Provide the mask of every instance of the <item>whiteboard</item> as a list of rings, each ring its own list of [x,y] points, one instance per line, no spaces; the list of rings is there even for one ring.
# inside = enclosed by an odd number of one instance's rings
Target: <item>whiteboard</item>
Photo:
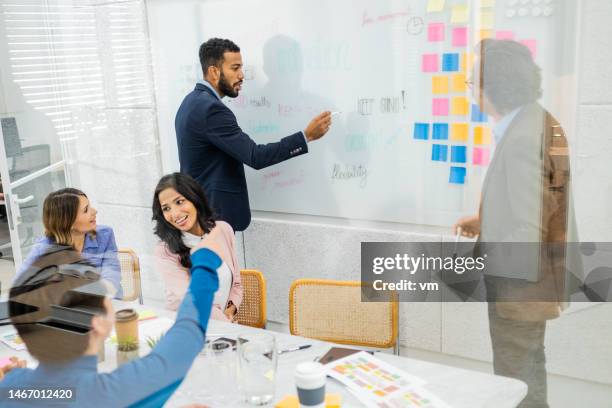
[[[251,209],[276,212],[445,226],[477,210],[480,187],[495,146],[474,144],[474,127],[491,128],[491,122],[473,122],[469,89],[433,95],[432,77],[458,74],[469,65],[463,60],[482,36],[512,37],[518,41],[528,41],[543,71],[544,105],[569,126],[573,119],[572,104],[555,96],[569,92],[567,83],[559,85],[559,79],[573,73],[574,45],[563,33],[571,29],[567,3],[554,0],[529,1],[453,1],[279,0],[173,1],[152,0],[147,2],[157,92],[160,135],[165,172],[178,169],[173,117],[181,101],[201,76],[198,55],[199,44],[212,37],[230,38],[241,47],[246,79],[239,98],[224,98],[243,130],[258,143],[270,143],[306,127],[311,117],[324,110],[339,111],[328,134],[322,140],[308,144],[310,153],[259,171],[246,168]],[[468,126],[467,140],[433,140],[433,124],[447,124],[451,139],[454,123]],[[424,72],[424,55],[438,55],[438,72]],[[446,160],[433,160],[433,144],[447,146]],[[434,113],[433,99],[448,99],[449,114],[444,116],[438,105]],[[427,140],[417,139],[415,124],[428,124]],[[451,180],[452,168],[465,168],[464,180]],[[444,54],[459,56],[444,66],[452,71],[442,71]],[[468,112],[461,109],[467,100]],[[453,110],[455,97],[460,103]]]

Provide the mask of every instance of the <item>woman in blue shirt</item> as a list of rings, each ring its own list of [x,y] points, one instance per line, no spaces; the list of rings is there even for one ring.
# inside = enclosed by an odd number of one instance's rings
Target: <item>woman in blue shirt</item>
[[[117,248],[113,231],[110,227],[96,224],[96,218],[97,210],[91,206],[85,193],[75,188],[64,188],[49,194],[46,198],[43,205],[43,222],[45,229],[45,237],[38,241],[32,249],[18,271],[15,279],[28,269],[33,266],[34,262],[52,246],[56,245],[73,247],[86,260],[92,265],[98,268],[102,278],[110,281],[117,290],[116,298],[122,298],[120,265],[117,254]]]

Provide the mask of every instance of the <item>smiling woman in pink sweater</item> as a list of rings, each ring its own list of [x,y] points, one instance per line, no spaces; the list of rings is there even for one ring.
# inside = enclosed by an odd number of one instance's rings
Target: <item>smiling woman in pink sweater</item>
[[[223,262],[217,271],[219,278],[219,288],[215,295],[211,318],[219,320],[234,321],[242,300],[243,292],[235,250],[235,241],[234,232],[228,223],[221,221],[215,221],[202,188],[194,179],[187,175],[179,173],[172,173],[161,178],[156,188],[152,207],[155,224],[155,233],[161,240],[155,251],[157,271],[162,275],[165,283],[166,307],[175,311],[181,303],[189,285],[190,277],[189,270],[191,266],[189,252],[200,240],[214,229],[220,229],[220,233],[216,234],[216,240],[221,249],[219,255]]]

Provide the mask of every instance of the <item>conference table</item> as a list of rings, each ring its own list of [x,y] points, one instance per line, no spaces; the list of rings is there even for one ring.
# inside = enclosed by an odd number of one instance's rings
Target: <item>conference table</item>
[[[506,408],[516,407],[526,395],[527,387],[523,382],[514,379],[398,356],[385,352],[376,352],[374,356],[386,362],[426,381],[425,388],[453,408],[470,408],[485,407]],[[202,355],[196,358],[187,376],[179,388],[165,406],[170,407],[180,407],[194,403],[201,403],[213,407],[250,407],[239,399],[236,384],[213,384],[217,373],[211,372],[206,356]],[[307,361],[313,361],[327,352],[335,344],[272,331],[264,331],[275,336],[278,350],[291,348],[302,345],[311,345],[307,349],[280,354],[278,358],[278,364],[276,377],[275,402],[282,400],[287,395],[296,394],[293,377],[296,364]],[[168,328],[172,323],[175,313],[159,307],[143,306],[134,303],[114,302],[115,311],[127,307],[142,311],[152,312],[157,317],[140,322],[141,332],[141,345],[140,356],[145,355],[149,350],[144,337],[148,334],[160,333]],[[265,330],[220,321],[210,320],[206,337],[212,340],[220,337],[235,338],[240,334],[260,332]],[[326,384],[326,393],[341,394],[343,408],[366,406],[357,397],[339,382],[329,377]],[[105,344],[105,360],[99,364],[99,371],[111,371],[116,368],[116,345],[110,338]],[[32,367],[37,364],[26,351],[16,351],[0,342],[0,359],[13,355],[28,360],[28,366]],[[12,330],[12,326],[0,327],[0,336]]]

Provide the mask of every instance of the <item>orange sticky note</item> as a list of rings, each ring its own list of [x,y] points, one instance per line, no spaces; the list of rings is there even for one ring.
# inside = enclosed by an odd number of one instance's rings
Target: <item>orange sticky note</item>
[[[491,143],[491,129],[487,127],[479,126],[475,126],[474,129],[474,144],[477,145],[490,145]]]
[[[275,404],[275,408],[299,408],[299,400],[297,396],[293,395],[289,395],[277,403]]]
[[[467,142],[469,137],[469,125],[466,123],[454,123],[452,124],[451,125],[451,140],[456,141],[463,141]]]
[[[433,76],[432,79],[432,93],[435,94],[447,94],[449,91],[449,84],[448,77],[446,76]]]
[[[462,96],[460,97],[453,97],[451,101],[451,115],[468,115],[469,113],[469,103],[467,98]]]
[[[451,88],[452,92],[466,92],[467,90],[467,83],[466,85],[467,78],[466,74],[462,73],[458,73],[460,74],[453,74],[451,77]]]
[[[493,38],[494,33],[493,30],[489,29],[482,29],[481,31],[480,29],[479,36],[480,40],[489,39],[489,38]]]
[[[325,407],[328,408],[341,408],[341,402],[342,398],[340,394],[326,394],[325,399]]]

